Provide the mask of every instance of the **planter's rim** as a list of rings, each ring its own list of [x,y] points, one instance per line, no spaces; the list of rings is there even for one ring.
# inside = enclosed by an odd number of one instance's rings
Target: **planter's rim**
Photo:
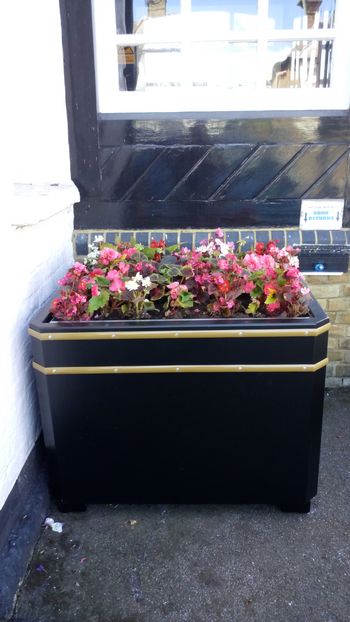
[[[310,315],[306,317],[284,318],[273,317],[252,318],[248,317],[184,319],[163,319],[135,320],[112,319],[81,321],[51,321],[50,302],[43,307],[34,315],[28,327],[40,333],[90,332],[117,331],[135,331],[140,330],[144,331],[165,330],[202,330],[209,329],[217,331],[237,328],[246,330],[267,329],[275,329],[318,328],[329,323],[329,318],[316,299],[312,297],[309,305],[310,309]]]

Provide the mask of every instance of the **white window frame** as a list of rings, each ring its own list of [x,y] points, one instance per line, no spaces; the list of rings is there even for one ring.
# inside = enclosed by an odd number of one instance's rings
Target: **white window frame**
[[[337,0],[335,24],[334,28],[293,30],[273,30],[261,29],[254,32],[239,32],[233,31],[216,33],[210,36],[201,36],[183,31],[180,44],[185,45],[189,42],[216,42],[220,41],[241,42],[256,42],[258,49],[258,60],[264,58],[264,52],[268,42],[327,40],[333,40],[333,49],[331,86],[327,88],[291,88],[273,89],[264,87],[261,83],[254,89],[243,88],[230,90],[192,88],[166,89],[153,89],[149,91],[118,91],[116,83],[117,65],[117,46],[132,46],[150,43],[179,43],[179,37],[168,38],[153,36],[151,40],[142,34],[116,34],[115,0],[91,0],[92,6],[94,41],[97,108],[100,113],[144,113],[257,111],[318,110],[345,110],[349,108],[350,100],[350,40],[348,32],[350,21],[350,0]],[[265,19],[268,13],[268,0],[258,0],[258,21]],[[181,14],[186,14],[190,6],[190,0],[181,0]]]

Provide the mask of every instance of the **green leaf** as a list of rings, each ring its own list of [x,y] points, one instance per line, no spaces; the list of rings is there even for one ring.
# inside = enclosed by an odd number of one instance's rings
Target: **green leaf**
[[[157,310],[153,302],[149,300],[145,300],[144,303],[144,309],[147,311],[155,311]]]
[[[272,293],[268,295],[265,300],[265,304],[271,304],[275,302],[276,302],[276,295],[273,293]]]
[[[175,252],[175,251],[179,250],[179,246],[180,245],[176,244],[168,247],[166,247],[166,252],[171,253]]]
[[[157,287],[153,289],[152,289],[150,293],[151,300],[156,300],[154,301],[160,300],[166,295],[164,287]]]
[[[185,291],[180,293],[180,295],[177,300],[180,307],[184,308],[188,308],[193,307],[193,294],[189,292]]]
[[[168,265],[177,264],[178,262],[177,258],[175,256],[171,255],[166,255],[164,256],[163,256],[160,263],[163,267],[163,265]]]
[[[260,305],[256,302],[251,302],[248,306],[246,310],[247,315],[248,314],[252,314],[256,313],[257,310],[259,306]]]
[[[181,268],[182,267],[171,264],[161,264],[159,268],[159,272],[164,275],[170,277],[175,277],[181,275]]]
[[[95,275],[95,280],[98,285],[103,286],[108,286],[110,285],[110,281],[106,278],[100,275],[96,276]]]
[[[104,290],[103,291],[102,290],[98,296],[96,296],[92,297],[89,302],[88,309],[89,313],[92,313],[104,307],[107,303],[110,295],[108,291]]]
[[[152,260],[154,257],[156,253],[159,253],[159,249],[158,248],[142,247],[144,248],[140,249],[147,258]]]
[[[144,250],[144,246],[142,244],[134,242],[136,243],[131,246],[134,246],[137,250],[142,251]],[[130,242],[131,244],[131,239]],[[133,239],[135,239],[134,237]]]
[[[159,284],[159,285],[164,284],[168,284],[170,281],[170,279],[166,276],[160,274],[154,273],[155,274],[151,274],[150,278],[151,282]]]
[[[187,279],[192,277],[194,274],[194,272],[192,266],[188,265],[187,265],[180,267],[180,271],[181,275]]]

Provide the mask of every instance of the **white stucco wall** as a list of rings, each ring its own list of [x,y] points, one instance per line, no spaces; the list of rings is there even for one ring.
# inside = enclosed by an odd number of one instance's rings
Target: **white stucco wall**
[[[72,262],[73,202],[79,200],[78,192],[70,181],[69,156],[65,100],[60,18],[58,0],[14,0],[0,11],[15,43],[12,47],[11,76],[7,75],[12,95],[8,113],[10,121],[3,124],[3,152],[9,156],[2,167],[2,196],[3,206],[0,211],[1,243],[3,266],[2,302],[0,306],[1,348],[2,359],[0,403],[0,510],[5,502],[41,431],[31,363],[30,341],[27,333],[29,318],[50,297],[57,286],[57,280]]]
[[[11,62],[11,111],[14,121],[12,129],[15,133],[15,141],[13,148],[15,174],[14,181],[35,184],[54,182],[68,183],[70,178],[63,66],[60,17],[58,0],[11,0],[9,4],[15,24],[10,36],[15,37],[17,45],[13,46],[13,58]]]

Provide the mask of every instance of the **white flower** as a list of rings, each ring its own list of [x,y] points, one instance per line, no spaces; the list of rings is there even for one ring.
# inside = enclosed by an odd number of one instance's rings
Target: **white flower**
[[[289,262],[290,266],[297,267],[298,269],[299,265],[299,258],[296,256],[292,256]]]
[[[135,281],[136,277],[132,277],[134,278],[130,280],[125,283],[125,286],[128,291],[136,290],[139,288],[139,284],[136,280]]]
[[[208,247],[206,245],[202,245],[196,248],[197,253],[198,252],[200,252],[205,253],[207,251]]]
[[[104,237],[101,235],[97,235],[99,236],[95,236],[94,240],[94,244],[97,244],[104,241]]]
[[[125,283],[125,287],[130,291],[139,289],[141,286],[145,287],[149,287],[151,286],[151,282],[150,277],[145,277],[144,279],[142,275],[140,272],[136,272],[138,273],[131,279]]]
[[[214,240],[216,241],[215,242],[220,249],[220,254],[224,256],[228,254],[230,251],[229,245],[223,242],[218,238]]]

